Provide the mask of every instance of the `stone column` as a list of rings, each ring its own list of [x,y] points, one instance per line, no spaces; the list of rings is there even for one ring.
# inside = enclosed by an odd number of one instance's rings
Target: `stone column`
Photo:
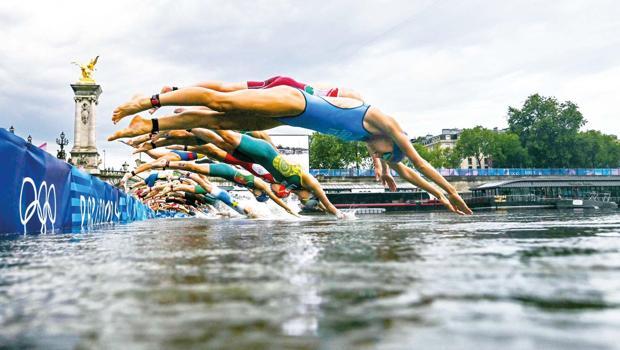
[[[74,164],[79,167],[83,167],[86,171],[92,174],[99,174],[98,166],[100,162],[96,144],[96,107],[98,104],[98,98],[102,92],[101,85],[84,83],[70,84],[74,92],[75,109],[74,122],[74,144],[71,152],[71,156]]]

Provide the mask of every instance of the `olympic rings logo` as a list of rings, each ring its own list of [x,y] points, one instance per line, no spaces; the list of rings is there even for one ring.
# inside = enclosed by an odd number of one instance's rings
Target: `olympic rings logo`
[[[47,234],[48,222],[51,226],[52,233],[55,229],[58,208],[56,186],[43,180],[39,187],[31,177],[24,177],[21,186],[18,205],[20,221],[23,226],[25,235],[27,232],[27,224],[36,216],[40,224],[40,233]],[[90,227],[98,224],[120,222],[124,220],[132,221],[147,218],[151,215],[145,208],[127,197],[121,201],[123,197],[119,197],[115,199],[106,200],[102,198],[96,198],[91,195],[80,195],[79,199],[81,220],[80,224],[83,229],[86,226]],[[61,202],[61,216],[63,207]]]
[[[24,228],[24,235],[26,232],[28,223],[36,213],[40,223],[40,233],[47,233],[47,225],[48,219],[51,224],[52,231],[54,231],[54,226],[56,219],[57,207],[56,198],[56,192],[54,184],[50,184],[49,188],[45,180],[42,182],[38,189],[33,179],[29,177],[25,177],[22,182],[20,193],[19,206],[20,221]],[[24,212],[23,205],[24,190],[27,183],[31,186],[34,199],[26,207]],[[53,211],[52,208],[52,202],[53,204]],[[53,196],[53,202],[51,200]]]

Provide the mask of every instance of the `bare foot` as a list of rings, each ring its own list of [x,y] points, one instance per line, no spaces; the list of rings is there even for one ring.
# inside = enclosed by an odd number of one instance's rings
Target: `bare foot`
[[[134,95],[131,100],[117,107],[113,112],[112,120],[114,124],[118,123],[121,119],[127,116],[146,110],[150,106],[150,101],[145,101],[146,97],[142,95]]]
[[[120,138],[132,137],[141,135],[149,133],[152,129],[152,120],[143,118],[137,114],[131,121],[128,127],[118,131],[108,137],[108,141],[113,141]]]

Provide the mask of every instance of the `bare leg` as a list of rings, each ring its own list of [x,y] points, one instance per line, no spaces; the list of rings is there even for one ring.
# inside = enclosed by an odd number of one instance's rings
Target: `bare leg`
[[[296,89],[285,86],[279,86],[269,89],[255,89],[241,90],[228,93],[224,93],[209,89],[195,87],[169,92],[160,96],[160,102],[162,106],[172,105],[181,106],[206,106],[216,111],[225,112],[242,112],[247,115],[259,115],[265,117],[279,117],[300,114],[305,109],[305,97]],[[137,96],[133,99],[117,107],[113,113],[112,119],[115,124],[124,117],[152,108],[150,98]]]
[[[157,167],[162,164],[164,164],[164,166],[167,161],[181,161],[180,157],[176,154],[171,152],[166,152],[163,156],[159,157],[154,161],[147,163],[141,165],[134,170],[134,172],[136,175],[143,172]],[[154,151],[150,151],[148,152],[152,152]]]
[[[210,168],[208,164],[200,165],[191,162],[181,161],[170,161],[163,159],[161,159],[154,162],[150,163],[153,168],[161,168],[182,170],[189,171],[200,174],[208,176],[210,175]]]
[[[237,148],[239,145],[241,141],[241,134],[238,133],[233,131],[227,130],[216,130],[217,134],[228,144],[231,145],[233,150]]]
[[[270,136],[267,132],[263,131],[254,131],[250,134],[254,137],[260,139],[262,139],[269,143],[275,148],[277,148]]]
[[[159,118],[159,130],[171,130],[193,128],[203,128],[227,130],[263,130],[273,128],[282,124],[276,119],[257,116],[253,117],[210,111],[187,111],[182,113]],[[149,133],[152,129],[152,121],[136,115],[131,121],[128,127],[118,131],[108,137],[108,141],[112,141],[121,138],[138,136]]]
[[[176,145],[180,145],[193,146],[197,145],[197,141],[195,137],[189,138],[178,138],[161,138],[154,142],[158,148],[167,146]],[[143,152],[154,149],[152,144],[149,142],[145,142],[138,148],[133,152],[135,154],[141,152]],[[179,150],[184,150],[184,147],[181,146],[180,148],[173,148]],[[167,149],[172,149],[171,147]],[[189,148],[186,150],[190,150]]]
[[[192,133],[197,137],[207,142],[212,143],[220,148],[227,149],[231,147],[215,132],[209,129],[203,128],[192,128]]]
[[[145,150],[144,153],[145,153],[151,157],[153,159],[158,159],[167,155],[170,154],[170,151],[162,150]]]
[[[203,146],[203,148],[202,148],[206,154],[215,159],[219,161],[223,161],[226,157],[227,153],[226,151],[212,144],[210,144]]]
[[[196,146],[191,146],[186,150],[193,152],[201,153],[206,155],[210,158],[223,162],[225,159],[228,152],[220,148],[213,144],[206,144],[208,145]],[[167,149],[176,150],[183,150],[184,148],[183,146],[176,145],[167,147]]]
[[[134,147],[143,143],[147,141],[149,141],[150,137],[149,135],[143,135],[136,137],[129,140],[125,143],[127,144],[133,147]]]

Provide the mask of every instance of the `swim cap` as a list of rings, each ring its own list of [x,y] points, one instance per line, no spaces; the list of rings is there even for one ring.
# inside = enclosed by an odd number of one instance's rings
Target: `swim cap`
[[[266,192],[262,192],[260,195],[256,196],[256,200],[259,202],[265,202],[270,199],[269,198],[268,194]]]
[[[281,198],[285,198],[289,196],[291,192],[291,191],[287,189],[284,185],[280,184],[272,184],[271,186],[272,190],[277,197]]]
[[[311,199],[307,200],[304,206],[308,209],[315,209],[319,206],[319,202],[318,200],[313,198],[314,199]]]
[[[158,178],[158,174],[157,172],[153,172],[144,180],[147,186],[149,187],[153,187]]]

